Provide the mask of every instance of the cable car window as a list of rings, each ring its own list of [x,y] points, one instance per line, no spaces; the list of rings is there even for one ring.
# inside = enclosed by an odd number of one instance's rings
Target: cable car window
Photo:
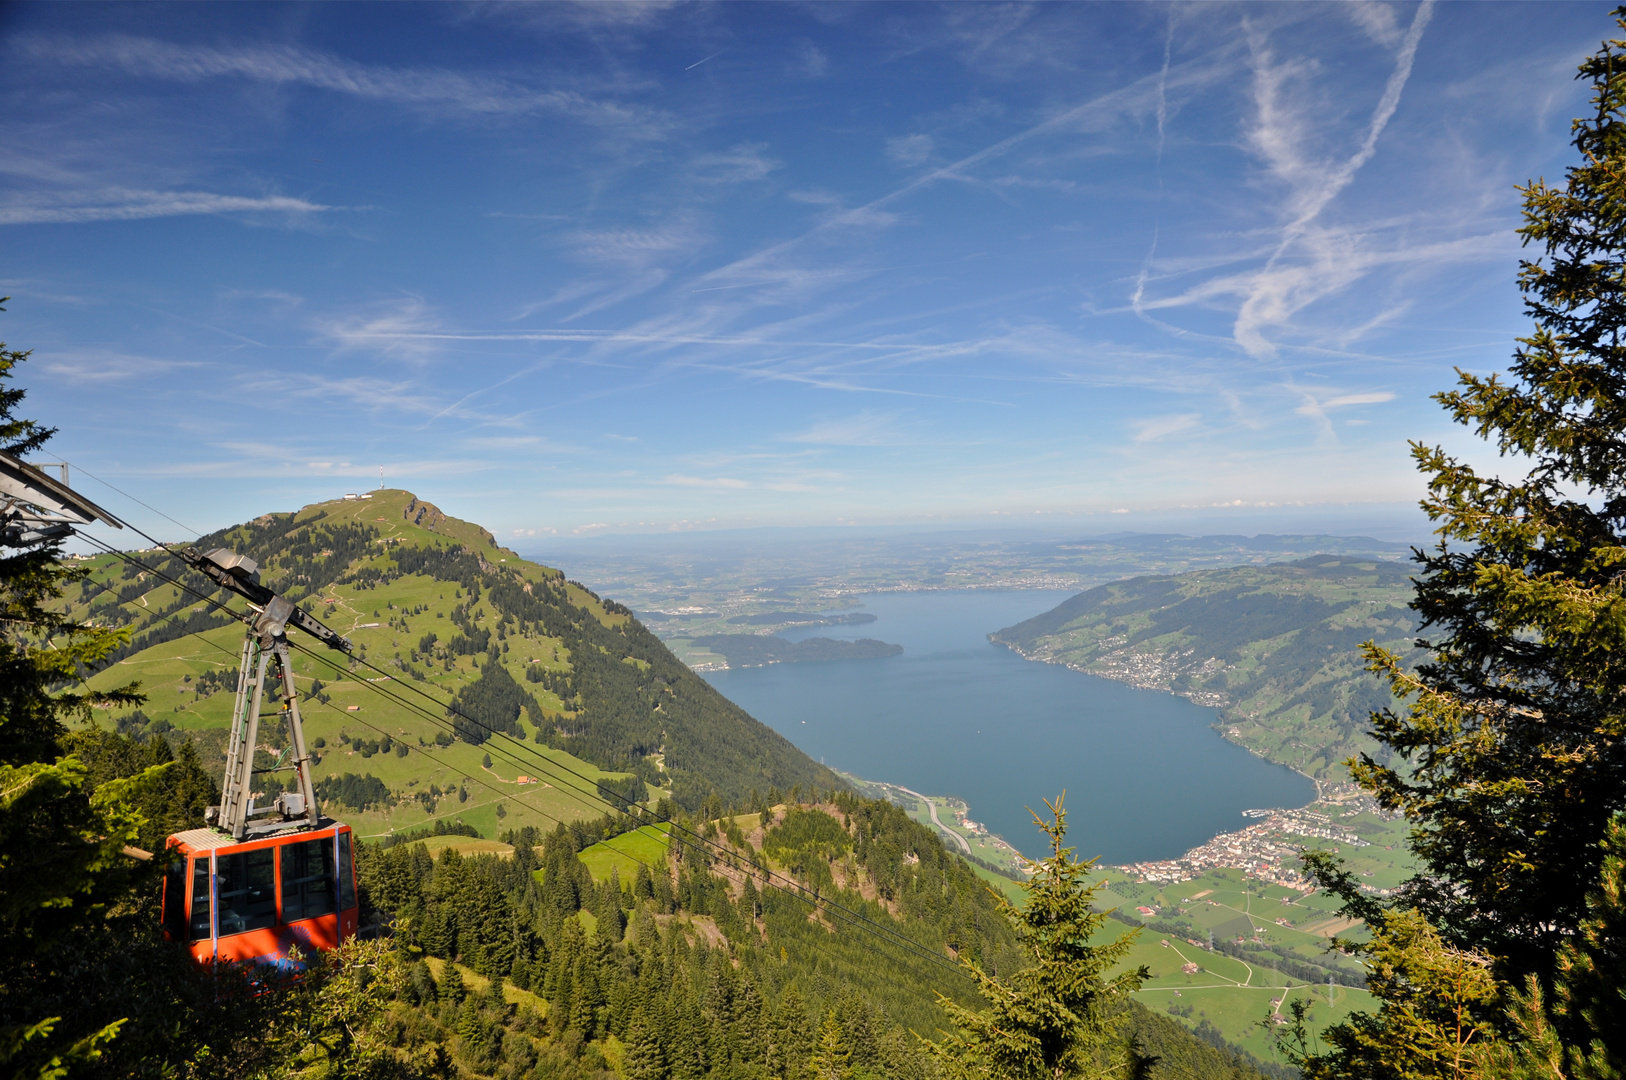
[[[185,898],[186,880],[186,859],[174,859],[167,867],[165,876],[162,907],[164,928],[173,940],[182,940],[186,935],[187,923]]]
[[[282,848],[282,908],[285,923],[334,913],[334,853],[330,837],[305,842],[285,844]]]
[[[192,895],[189,925],[189,938],[194,941],[209,938],[211,934],[211,895],[210,868],[208,855],[192,859]]]
[[[274,861],[275,851],[272,847],[219,856],[217,860],[220,879],[219,934],[225,936],[273,926],[276,920]]]
[[[338,836],[339,866],[338,880],[339,884],[340,910],[348,910],[357,906],[357,901],[351,854],[351,832],[341,832]]]

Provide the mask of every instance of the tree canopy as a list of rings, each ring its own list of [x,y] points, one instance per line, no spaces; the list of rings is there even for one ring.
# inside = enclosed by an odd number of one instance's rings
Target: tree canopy
[[[1505,377],[1459,371],[1457,388],[1435,396],[1451,418],[1494,446],[1502,459],[1496,470],[1479,469],[1435,446],[1413,443],[1414,460],[1429,480],[1423,508],[1437,525],[1438,545],[1417,555],[1415,598],[1425,659],[1413,672],[1393,652],[1367,644],[1369,668],[1386,676],[1401,705],[1373,714],[1374,736],[1393,756],[1382,764],[1363,754],[1352,773],[1388,809],[1405,813],[1421,868],[1392,904],[1375,904],[1330,859],[1308,859],[1319,884],[1345,896],[1345,913],[1362,917],[1373,930],[1370,942],[1344,944],[1365,954],[1380,1008],[1329,1029],[1326,1052],[1297,1054],[1308,1076],[1482,1076],[1616,1077],[1626,1059],[1626,1025],[1620,1021],[1622,938],[1619,849],[1626,794],[1626,39],[1609,39],[1580,65],[1579,77],[1592,87],[1591,110],[1571,128],[1578,159],[1558,185],[1537,179],[1522,188],[1525,246],[1517,279],[1534,329],[1519,341]],[[1626,29],[1626,7],[1614,17]]]

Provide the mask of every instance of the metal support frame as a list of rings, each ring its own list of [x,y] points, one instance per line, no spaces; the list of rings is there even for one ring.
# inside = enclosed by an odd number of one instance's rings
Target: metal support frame
[[[294,605],[280,597],[274,597],[252,622],[243,646],[217,826],[239,840],[269,832],[316,827],[321,819],[312,782],[285,629]],[[286,791],[265,808],[254,808],[252,789],[253,766],[268,678],[274,683],[273,692],[282,699],[277,714],[286,725],[292,756],[291,767],[298,780],[297,790]]]
[[[66,465],[59,466],[61,480],[50,477],[39,466],[28,464],[9,454],[0,451],[0,545],[8,547],[27,547],[67,537],[76,527],[100,521],[114,528],[123,529],[121,521],[69,487]]]

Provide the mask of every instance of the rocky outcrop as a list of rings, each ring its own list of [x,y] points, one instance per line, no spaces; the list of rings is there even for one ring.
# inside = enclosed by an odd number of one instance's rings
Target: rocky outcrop
[[[403,511],[403,517],[408,523],[433,530],[436,525],[446,520],[446,515],[432,504],[417,499],[413,497],[406,505]]]

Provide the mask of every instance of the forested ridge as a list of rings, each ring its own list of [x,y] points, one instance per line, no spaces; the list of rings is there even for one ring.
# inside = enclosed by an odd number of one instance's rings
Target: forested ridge
[[[1009,972],[1021,965],[1013,934],[984,885],[927,830],[890,803],[836,791],[812,800],[684,823],[759,872],[740,873],[708,846],[676,837],[665,855],[624,876],[616,869],[595,881],[578,853],[613,849],[624,823],[509,834],[513,855],[434,856],[420,843],[363,850],[359,864],[367,904],[426,957],[411,968],[409,998],[433,1023],[399,1030],[403,1038],[444,1039],[461,1063],[506,1077],[539,1067],[549,1076],[850,1078],[932,1078],[941,1074],[914,1033],[935,1037],[945,1022],[929,990],[965,1003],[975,999],[964,977],[847,923],[770,883],[764,871],[790,875],[820,896],[896,930],[937,955],[972,957],[988,970]],[[1169,1060],[1168,1076],[1241,1078],[1259,1074],[1235,1053],[1205,1044],[1172,1022],[1130,1005],[1130,1028]],[[459,970],[512,988],[471,995]]]

